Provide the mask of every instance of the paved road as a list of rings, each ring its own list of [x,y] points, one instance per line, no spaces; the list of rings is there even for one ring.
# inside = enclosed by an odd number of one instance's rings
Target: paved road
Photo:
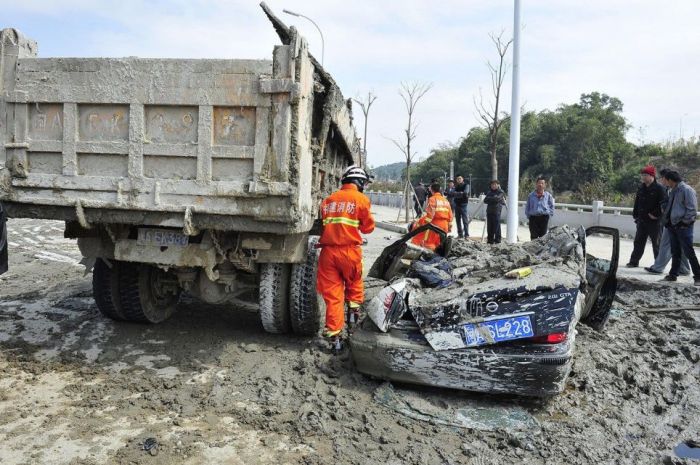
[[[620,267],[618,272],[619,276],[636,278],[647,281],[658,281],[664,276],[647,273],[642,267],[653,265],[654,260],[651,245],[647,245],[645,252],[640,262],[641,266],[632,270],[624,266],[628,261],[633,248],[633,242],[631,238],[621,238],[620,249]],[[599,257],[609,256],[612,252],[612,242],[601,237],[590,237],[587,242],[589,253]],[[373,205],[372,209],[376,219],[385,222],[396,223],[399,218],[399,209],[390,207]],[[485,237],[485,225],[483,221],[473,220],[470,224],[470,233],[473,238]],[[518,241],[529,241],[529,231],[527,227],[520,225],[518,231]],[[692,276],[680,276],[678,282],[693,284]],[[503,223],[501,232],[505,238],[506,227]],[[405,225],[403,212],[401,212],[401,225]],[[700,248],[696,248],[696,254],[700,257]],[[457,235],[454,230],[451,235]],[[668,264],[666,271],[671,268]]]

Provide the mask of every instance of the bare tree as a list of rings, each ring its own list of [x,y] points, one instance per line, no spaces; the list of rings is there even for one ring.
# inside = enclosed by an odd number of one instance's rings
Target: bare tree
[[[377,96],[373,95],[372,92],[368,92],[366,99],[362,99],[353,98],[354,101],[359,104],[361,108],[364,115],[364,132],[363,143],[362,164],[364,168],[366,166],[367,148],[367,128],[368,114],[371,106],[377,98]]]
[[[413,190],[410,180],[410,173],[411,163],[415,155],[412,151],[411,145],[416,136],[418,124],[414,117],[416,107],[421,98],[432,88],[432,83],[415,83],[402,83],[399,93],[405,105],[408,117],[406,129],[404,130],[405,140],[390,139],[404,155],[406,160],[406,184],[404,189],[406,210],[405,219],[407,223],[409,220],[409,211],[411,203],[411,193]]]
[[[498,173],[497,144],[499,130],[503,124],[506,113],[499,111],[501,95],[501,88],[509,67],[508,63],[504,60],[513,39],[506,41],[502,38],[504,32],[503,31],[497,36],[493,33],[489,34],[498,54],[498,64],[494,65],[489,60],[487,63],[491,78],[491,96],[493,99],[486,106],[481,90],[479,92],[479,98],[474,97],[474,103],[478,116],[484,123],[489,132],[489,149],[491,160],[491,175],[492,179],[498,179]]]

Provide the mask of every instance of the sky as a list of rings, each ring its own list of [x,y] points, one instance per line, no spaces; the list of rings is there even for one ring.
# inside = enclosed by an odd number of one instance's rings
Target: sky
[[[369,165],[377,166],[403,160],[403,155],[389,139],[400,139],[408,119],[398,92],[402,83],[432,83],[432,88],[417,105],[416,160],[425,159],[433,148],[457,141],[480,122],[474,110],[474,97],[489,92],[490,78],[486,63],[498,58],[489,34],[500,34],[509,39],[513,33],[513,0],[428,0],[340,1],[267,0],[268,5],[289,25],[295,25],[309,42],[311,53],[321,60],[321,36],[310,21],[282,13],[283,8],[306,15],[318,24],[325,40],[324,67],[334,76],[345,96],[359,98],[371,92],[378,97],[369,112],[367,146]],[[521,103],[526,111],[554,110],[558,105],[576,103],[582,93],[598,91],[621,99],[630,128],[627,138],[633,143],[661,142],[700,135],[700,1],[696,0],[523,0],[521,39]],[[13,27],[39,42],[39,57],[89,57],[238,58],[271,59],[273,47],[280,41],[256,1],[232,0],[64,0],[60,1],[0,0],[0,28]],[[510,113],[511,74],[503,85],[503,109]],[[364,117],[357,105],[354,112],[358,136],[363,133]]]

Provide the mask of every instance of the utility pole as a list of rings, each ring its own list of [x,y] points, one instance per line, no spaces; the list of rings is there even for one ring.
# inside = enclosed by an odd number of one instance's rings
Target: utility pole
[[[519,221],[518,204],[519,182],[520,147],[520,45],[521,15],[520,0],[514,0],[513,56],[511,114],[509,169],[507,215],[507,243],[516,243]]]

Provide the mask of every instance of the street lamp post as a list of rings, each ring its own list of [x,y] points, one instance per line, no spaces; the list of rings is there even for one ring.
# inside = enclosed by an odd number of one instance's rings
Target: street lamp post
[[[520,158],[520,56],[521,4],[520,0],[514,0],[513,62],[512,75],[511,119],[508,188],[507,217],[507,243],[517,243],[518,222],[519,220],[518,211],[519,174]]]
[[[303,18],[311,22],[315,26],[318,31],[320,35],[322,44],[321,65],[323,66],[324,59],[325,45],[324,37],[321,30],[317,24],[310,18],[302,14],[285,9],[283,9],[283,12],[290,15]]]

